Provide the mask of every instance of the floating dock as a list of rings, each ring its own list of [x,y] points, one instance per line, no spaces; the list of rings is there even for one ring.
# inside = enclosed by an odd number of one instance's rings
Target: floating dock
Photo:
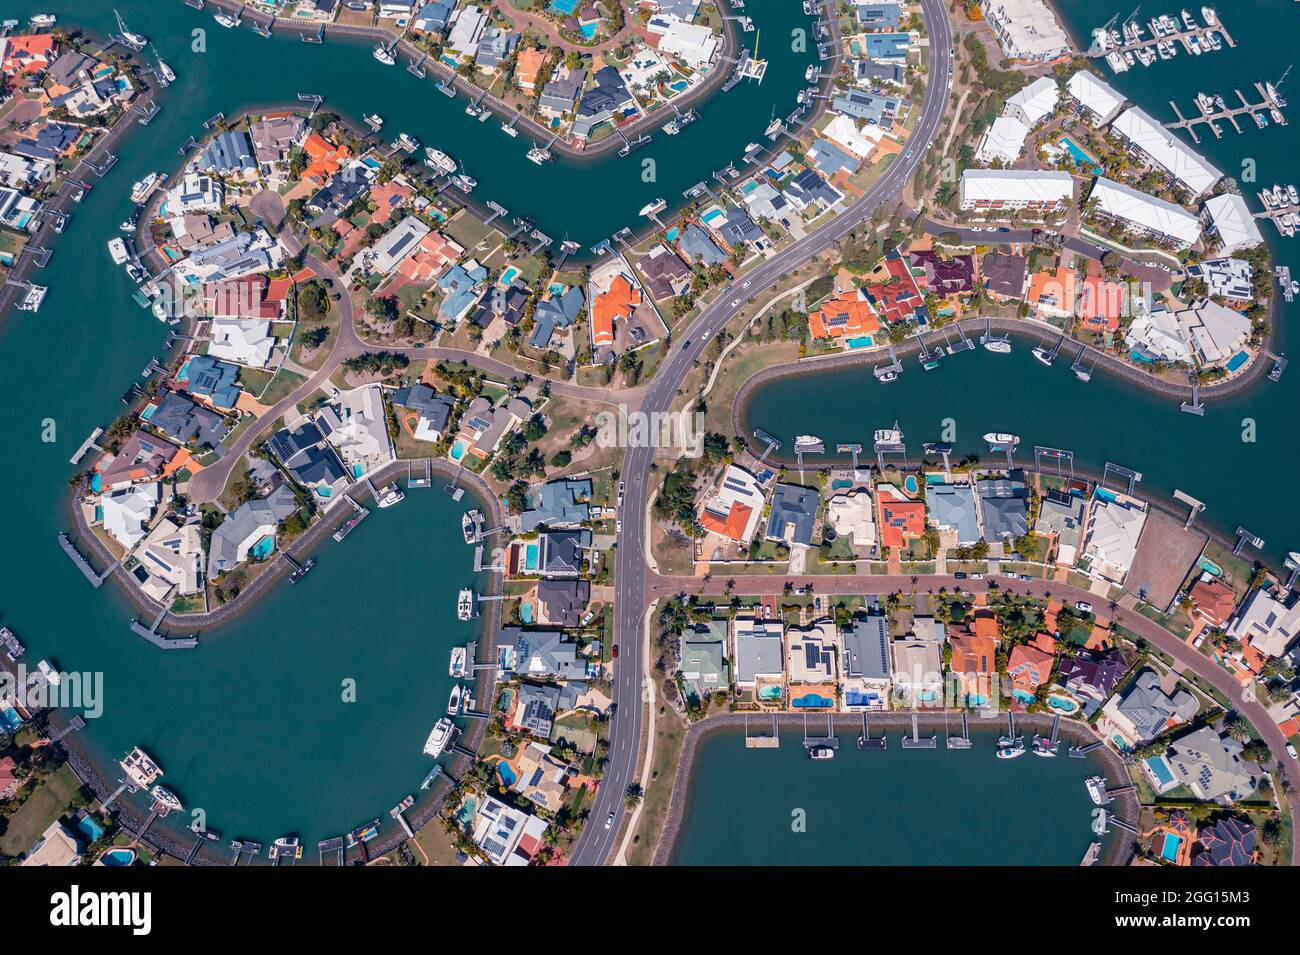
[[[1282,109],[1287,103],[1261,81],[1253,85],[1262,99],[1257,103],[1250,103],[1240,89],[1232,90],[1242,105],[1230,107],[1220,95],[1212,99],[1203,93],[1198,100],[1199,116],[1185,117],[1176,103],[1171,100],[1170,105],[1177,117],[1177,121],[1164,124],[1166,128],[1186,130],[1196,144],[1201,142],[1196,128],[1204,123],[1218,139],[1224,134],[1219,122],[1228,121],[1237,133],[1243,133],[1238,117],[1248,116],[1255,127],[1264,129],[1270,118],[1275,125],[1286,126],[1287,122]],[[1207,99],[1214,104],[1214,108],[1206,108]]]

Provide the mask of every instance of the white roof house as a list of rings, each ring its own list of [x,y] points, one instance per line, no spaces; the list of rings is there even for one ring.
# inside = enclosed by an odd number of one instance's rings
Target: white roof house
[[[1045,0],[991,0],[983,4],[985,16],[1008,58],[1028,62],[1046,62],[1068,54],[1071,48],[1068,36]]]
[[[224,183],[215,177],[191,172],[185,174],[181,181],[166,193],[164,203],[167,216],[174,216],[186,212],[218,212],[224,203]]]
[[[1251,264],[1246,260],[1234,258],[1221,258],[1205,261],[1187,268],[1187,275],[1203,279],[1211,298],[1219,297],[1244,302],[1253,301],[1255,297],[1253,282],[1253,270]]]
[[[1269,592],[1258,587],[1248,595],[1241,605],[1236,616],[1227,629],[1227,635],[1249,645],[1270,658],[1282,655],[1300,634],[1300,600],[1288,607]]]
[[[1200,223],[1196,217],[1179,206],[1103,177],[1098,177],[1089,199],[1096,202],[1098,212],[1131,225],[1145,234],[1166,238],[1183,246],[1190,246],[1198,240],[1200,235]]]
[[[998,160],[1009,165],[1015,161],[1023,150],[1025,141],[1029,134],[1029,126],[1014,116],[1003,115],[996,118],[982,138],[975,154],[976,161],[985,164]]]
[[[175,587],[177,594],[184,596],[200,592],[202,587],[203,546],[200,524],[193,523],[180,527],[174,521],[164,518],[151,531],[135,555],[149,575],[142,587],[146,594],[161,602]]]
[[[429,226],[416,216],[408,216],[382,237],[369,249],[362,252],[357,257],[358,264],[368,271],[384,275],[391,273],[401,262],[417,248],[422,240],[432,231]]]
[[[215,319],[211,325],[211,340],[207,353],[214,357],[255,368],[264,367],[270,360],[276,339],[271,330],[271,322],[267,320],[257,320]]]
[[[1218,236],[1222,247],[1220,253],[1226,256],[1240,250],[1250,248],[1263,242],[1263,237],[1244,199],[1238,194],[1227,193],[1205,200],[1204,209],[1209,221],[1209,229]]]
[[[863,487],[847,493],[841,492],[834,495],[829,499],[827,506],[827,521],[841,537],[851,538],[854,547],[871,547],[877,544],[877,533],[874,521],[874,506],[870,493]]]
[[[462,56],[472,56],[476,53],[488,21],[487,15],[476,6],[472,5],[460,9],[453,14],[446,43],[454,52]]]
[[[860,130],[855,120],[846,114],[836,114],[822,132],[822,136],[842,147],[860,159],[868,159],[885,133],[880,126],[868,123]]]
[[[752,616],[736,616],[732,634],[734,651],[732,656],[736,683],[738,687],[752,687],[759,681],[778,682],[783,678],[785,661],[783,624],[777,620],[761,620]]]
[[[1122,584],[1134,560],[1139,539],[1147,517],[1146,511],[1135,504],[1097,497],[1093,501],[1083,552],[1084,557],[1090,561],[1092,571],[1097,575],[1116,584]]]
[[[1003,111],[1003,115],[1018,118],[1028,126],[1033,127],[1051,115],[1056,108],[1060,95],[1060,90],[1054,76],[1043,76],[1034,81],[1008,99]]]
[[[103,527],[106,532],[130,551],[146,535],[145,527],[160,499],[160,486],[156,481],[145,484],[135,485],[103,495],[101,501]]]
[[[330,444],[334,446],[345,466],[353,470],[354,476],[371,471],[389,462],[395,457],[388,431],[382,389],[378,384],[369,384],[343,393],[336,406],[328,406],[317,414],[316,421]]]
[[[514,866],[527,865],[530,857],[527,853],[517,851],[522,840],[527,837],[532,844],[541,842],[548,827],[547,821],[539,816],[528,814],[487,794],[476,814],[473,841],[480,847],[491,862],[497,865]]]
[[[1194,303],[1188,308],[1177,313],[1177,319],[1183,336],[1200,362],[1210,366],[1218,366],[1226,363],[1247,345],[1251,332],[1251,321],[1244,314],[1207,299]]]
[[[658,49],[684,63],[697,69],[707,66],[714,60],[718,50],[719,38],[708,26],[687,23],[675,17],[667,17],[667,29],[663,31],[658,43]],[[655,18],[655,23],[661,18]]]
[[[1064,171],[966,169],[960,180],[960,203],[963,210],[979,206],[1016,208],[1026,206],[1045,207],[1068,203],[1072,200],[1074,184],[1072,176]]]
[[[1191,351],[1183,336],[1179,322],[1173,312],[1162,304],[1151,310],[1142,310],[1133,319],[1125,333],[1125,340],[1131,347],[1152,360],[1180,363],[1191,363]]]
[[[1081,70],[1073,75],[1066,84],[1067,91],[1080,105],[1089,119],[1097,126],[1102,126],[1115,117],[1126,101],[1124,97],[1095,75],[1087,70]]]
[[[1133,107],[1120,114],[1112,123],[1111,128],[1151,161],[1183,185],[1195,196],[1207,191],[1222,177],[1222,173],[1166,128],[1139,108]]]

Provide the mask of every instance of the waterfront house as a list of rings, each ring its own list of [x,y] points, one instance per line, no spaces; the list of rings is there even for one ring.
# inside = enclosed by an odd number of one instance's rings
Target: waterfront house
[[[297,483],[313,493],[324,503],[332,502],[346,487],[349,482],[341,464],[317,423],[310,419],[303,419],[296,426],[282,428],[267,439],[267,446],[272,455],[279,460]]]
[[[1040,502],[1038,517],[1034,526],[1034,533],[1049,539],[1054,545],[1055,563],[1072,567],[1076,561],[1085,521],[1086,501],[1083,497],[1049,489]]]
[[[288,485],[280,485],[265,498],[246,501],[229,513],[211,535],[208,551],[207,578],[214,580],[246,560],[250,554],[260,560],[266,560],[275,549],[275,536],[281,523],[299,509],[293,490]]]
[[[720,224],[713,225],[717,234],[730,249],[735,250],[745,246],[760,249],[768,243],[766,234],[741,206],[729,206],[726,211],[725,218]]]
[[[688,700],[705,701],[711,694],[728,688],[730,681],[727,662],[728,621],[724,619],[689,626],[682,634],[679,640],[679,670]]]
[[[455,407],[455,400],[450,394],[438,394],[428,383],[418,382],[413,385],[395,390],[391,397],[392,404],[413,413],[418,416],[413,432],[414,439],[430,442],[438,442],[444,435]]]
[[[842,651],[841,679],[842,683],[841,710],[848,712],[887,709],[889,691],[893,681],[891,665],[889,619],[877,604],[867,615],[856,616],[840,632]]]
[[[1104,650],[1080,650],[1062,657],[1057,674],[1057,683],[1074,694],[1091,698],[1098,703],[1105,701],[1116,689],[1120,680],[1127,671],[1130,664],[1118,648],[1111,648]]]
[[[1197,834],[1197,840],[1192,849],[1192,866],[1247,866],[1256,864],[1257,829],[1249,820],[1235,816],[1224,816],[1211,823],[1202,826]]]
[[[550,746],[534,741],[522,748],[513,762],[516,776],[512,789],[530,802],[553,813],[559,811],[566,793],[571,772],[570,768],[552,754]]]
[[[1231,255],[1239,251],[1256,247],[1264,241],[1255,219],[1243,197],[1235,193],[1229,192],[1206,199],[1203,209],[1208,234],[1217,240],[1219,255]]]
[[[560,66],[556,71],[557,76],[545,84],[538,100],[537,109],[542,116],[553,119],[564,116],[574,110],[576,101],[585,84],[586,74],[585,69],[566,69]]]
[[[173,274],[192,286],[267,272],[280,268],[283,263],[283,250],[278,241],[261,228],[250,232],[239,232],[229,239],[197,251],[172,265]]]
[[[792,626],[786,629],[787,645],[787,673],[790,684],[815,684],[836,683],[838,679],[838,658],[839,644],[837,628],[831,619],[824,618],[805,626]]]
[[[181,597],[201,593],[203,585],[203,560],[204,554],[201,526],[196,522],[179,526],[170,518],[162,518],[144,539],[136,553],[139,564],[131,573],[139,580],[142,592],[159,603],[165,603],[168,596],[174,593]]]
[[[161,498],[161,489],[157,481],[133,485],[103,494],[100,501],[103,528],[106,533],[130,552],[145,535],[147,525]]]
[[[863,52],[867,58],[880,61],[896,62],[901,66],[906,64],[912,41],[910,34],[906,32],[882,32],[868,34],[864,37],[865,45]]]
[[[307,199],[305,203],[306,209],[318,217],[310,225],[319,226],[328,225],[348,210],[351,205],[361,199],[368,191],[377,173],[375,168],[359,160],[353,160],[338,174],[333,174],[329,181]],[[302,177],[306,181],[316,165],[314,163]]]
[[[912,541],[925,537],[926,521],[926,502],[904,498],[892,485],[883,484],[876,487],[880,514],[878,526],[881,545],[895,551],[906,550]]]
[[[368,384],[342,393],[336,402],[322,406],[315,414],[315,423],[354,478],[375,471],[395,459],[395,454],[388,430],[382,387],[378,384]]]
[[[1164,756],[1179,783],[1188,786],[1199,800],[1229,804],[1247,798],[1256,790],[1259,779],[1259,766],[1242,758],[1243,744],[1230,736],[1222,736],[1211,726],[1206,725],[1170,743]]]
[[[176,218],[189,213],[217,213],[223,208],[225,201],[225,187],[223,182],[215,177],[188,171],[165,195],[163,205],[160,210],[164,207],[174,233]]]
[[[550,527],[574,527],[589,520],[592,483],[589,478],[576,479],[566,478],[547,482],[530,489],[527,494],[527,506],[519,517],[520,530],[527,532],[543,525]]]
[[[1192,303],[1189,307],[1174,313],[1180,332],[1196,359],[1206,367],[1223,367],[1240,355],[1244,361],[1252,330],[1251,320],[1242,313],[1209,299],[1202,299]]]
[[[859,23],[865,30],[896,30],[900,27],[901,4],[897,2],[886,2],[882,3],[856,3],[856,15]]]
[[[825,139],[817,139],[805,154],[825,177],[832,178],[838,173],[842,172],[847,176],[853,175],[860,168],[860,160],[841,147]]]
[[[641,291],[626,274],[619,272],[614,276],[606,290],[593,296],[591,332],[593,346],[597,348],[612,346],[615,342],[616,322],[629,320],[642,301]]]
[[[971,546],[981,539],[978,507],[974,488],[969,483],[927,484],[926,495],[930,523],[941,531],[946,531],[954,535],[957,546]]]
[[[164,438],[138,430],[128,436],[115,454],[107,454],[95,465],[100,477],[101,491],[109,492],[143,481],[150,481],[169,476],[182,468],[190,459],[189,454],[176,444]]]
[[[234,176],[249,178],[257,174],[258,164],[254,154],[252,144],[244,130],[230,130],[216,135],[203,148],[196,159],[194,168],[200,171],[223,176]]]
[[[1227,636],[1249,646],[1268,659],[1284,655],[1300,634],[1300,602],[1287,591],[1275,592],[1259,586],[1247,595],[1227,631]]]
[[[350,278],[358,271],[385,276],[390,275],[404,259],[418,248],[421,241],[433,231],[419,217],[412,215],[404,218],[370,247],[359,252],[356,256],[346,278]]]
[[[585,297],[581,287],[571,286],[558,291],[549,291],[546,298],[537,303],[533,315],[534,327],[528,342],[532,347],[543,350],[550,348],[552,338],[557,330],[567,330],[576,322],[585,304]]]
[[[815,339],[852,341],[856,344],[864,338],[863,344],[872,345],[880,331],[881,323],[865,292],[860,288],[855,288],[825,301],[817,309],[809,313],[808,322],[810,335]]]
[[[268,322],[283,319],[286,309],[287,287],[278,282],[274,292],[267,278],[259,275],[205,285],[203,289],[204,315],[214,319],[260,319]]]
[[[510,646],[514,648],[513,676],[538,680],[585,680],[588,675],[587,661],[578,657],[576,642],[567,638],[561,629],[525,629],[514,625],[500,628],[496,643],[500,647]]]
[[[520,41],[520,32],[494,26],[490,26],[485,29],[478,45],[474,59],[475,65],[478,69],[491,76],[510,58]]]
[[[1195,699],[1188,691],[1177,686],[1176,677],[1170,677],[1176,688],[1171,694],[1166,692],[1158,675],[1152,669],[1143,669],[1124,691],[1112,697],[1105,705],[1098,725],[1103,733],[1119,733],[1129,750],[1151,740],[1167,730],[1189,721],[1197,714],[1199,707]]]
[[[636,264],[641,271],[645,287],[654,299],[661,300],[682,294],[690,286],[693,276],[690,267],[676,252],[661,244],[657,244]]]
[[[820,498],[818,489],[795,485],[778,483],[774,489],[765,536],[767,540],[790,545],[811,546]]]
[[[578,626],[590,600],[590,581],[583,579],[549,579],[538,582],[536,589],[537,625],[573,627]]]
[[[79,843],[64,827],[60,819],[55,819],[46,829],[40,838],[28,852],[20,865],[36,867],[63,867],[79,865],[81,861]]]
[[[590,138],[595,128],[620,116],[626,111],[637,111],[636,101],[626,86],[618,70],[611,66],[604,66],[593,74],[594,85],[583,93],[576,108],[576,118],[571,131],[575,138],[585,140]]]
[[[448,29],[444,48],[448,54],[462,60],[472,59],[477,51],[479,43],[488,24],[488,15],[477,6],[469,5],[455,11],[448,20]]]
[[[1207,571],[1202,571],[1198,578],[1188,589],[1187,596],[1193,605],[1192,615],[1199,618],[1211,627],[1224,628],[1233,617],[1237,601],[1233,588]]]
[[[1006,479],[984,479],[976,482],[975,490],[978,496],[984,540],[991,543],[1014,541],[1028,532],[1029,491],[1023,482]]]
[[[1023,300],[1028,287],[1027,259],[1023,256],[996,252],[989,252],[984,255],[980,265],[984,289],[989,298],[999,303]]]
[[[254,157],[258,165],[259,171],[273,185],[280,185],[288,181],[288,161],[291,150],[301,141],[307,128],[302,118],[289,113],[278,113],[265,116],[250,124],[250,135]]]
[[[721,38],[708,25],[688,23],[674,15],[653,17],[647,24],[647,31],[657,36],[657,50],[694,70],[702,71],[711,66],[717,56]]]
[[[237,381],[238,369],[235,365],[221,361],[206,355],[190,355],[185,364],[186,377],[183,383],[190,394],[207,399],[217,409],[227,409],[234,408],[242,390]]]
[[[905,86],[907,75],[905,66],[897,61],[878,61],[865,57],[860,57],[851,61],[853,74],[853,81],[856,86],[867,88],[878,88],[886,85],[900,89]]]
[[[1086,68],[1074,73],[1066,83],[1066,94],[1069,101],[1078,115],[1095,128],[1101,128],[1111,121],[1119,112],[1126,101],[1124,97]]]
[[[877,314],[890,324],[913,321],[923,324],[928,323],[929,317],[923,297],[907,262],[898,249],[891,249],[885,256],[883,263],[872,273],[872,280],[864,286],[867,297],[874,307]]]
[[[24,83],[34,80],[45,72],[56,59],[57,41],[52,33],[31,33],[0,37],[0,75],[4,82],[0,84],[0,89],[6,88],[12,91],[20,89]]]
[[[571,577],[581,575],[589,563],[592,544],[592,532],[585,528],[547,529],[538,534],[539,564],[537,571],[542,577]]]
[[[780,621],[760,619],[752,615],[739,615],[735,618],[732,634],[735,683],[738,690],[753,690],[756,702],[772,702],[781,698],[785,658],[783,627]]]
[[[264,320],[214,320],[211,324],[208,354],[239,364],[254,368],[263,368],[270,362],[277,339],[273,333],[271,322]]]
[[[472,839],[492,864],[507,866],[527,866],[544,846],[548,823],[540,817],[526,813],[487,794],[476,809]]]
[[[788,215],[793,209],[792,205],[770,182],[759,182],[754,188],[742,194],[742,200],[753,217],[769,221],[779,220]]]
[[[160,399],[156,399],[146,406],[145,411],[149,425],[178,442],[198,448],[217,448],[230,429],[226,419],[212,410],[196,403],[178,392],[166,391]]]
[[[54,166],[49,160],[33,159],[0,149],[0,185],[16,189],[23,190],[52,178]]]
[[[912,708],[943,705],[943,681],[942,651],[946,635],[943,623],[932,617],[914,617],[912,627],[912,632],[893,641],[891,649],[893,660],[892,682],[905,707]]]
[[[869,555],[875,554],[878,541],[874,518],[875,506],[869,490],[865,488],[857,488],[851,491],[835,493],[827,502],[826,521],[840,539],[850,541],[855,550],[863,550]]]
[[[992,704],[997,667],[996,657],[999,640],[988,632],[988,624],[979,624],[977,629],[973,620],[970,628],[958,629],[952,626],[948,630],[948,640],[951,656],[949,668],[956,682],[962,706],[983,707]],[[996,633],[996,621],[993,621],[992,632]]]
[[[38,226],[40,213],[44,204],[11,188],[0,186],[0,224],[18,232],[34,232]]]
[[[548,58],[548,51],[534,47],[519,50],[517,55],[513,75],[513,82],[515,87],[530,96],[534,93],[534,89]]]
[[[1099,491],[1094,495],[1089,511],[1089,519],[1084,539],[1082,555],[1092,575],[1118,585],[1122,585],[1132,565],[1147,515],[1145,504],[1129,497],[1122,501],[1111,495]]]
[[[1054,661],[1055,639],[1045,634],[1038,634],[1032,643],[1015,645],[1010,651],[1007,662],[1007,673],[1011,683],[1011,691],[1015,699],[1023,703],[1032,702],[1036,697],[1039,688],[1051,680]]]
[[[23,136],[13,141],[8,147],[17,155],[38,161],[53,162],[71,156],[85,132],[82,127],[73,124],[54,121],[47,121],[27,130]]]
[[[1122,113],[1111,122],[1110,128],[1139,158],[1166,173],[1170,179],[1184,187],[1193,198],[1211,189],[1222,176],[1221,172],[1197,153],[1176,134],[1138,107],[1132,107]]]
[[[451,17],[456,7],[457,0],[432,0],[419,6],[410,24],[412,31],[427,33],[444,33]]]
[[[765,497],[762,487],[751,472],[735,464],[727,464],[715,482],[701,499],[698,515],[699,524],[708,532],[745,546],[751,541],[762,516]]]
[[[725,264],[729,258],[726,252],[719,247],[708,234],[694,222],[689,222],[678,237],[678,248],[690,262],[707,266],[716,266]]]
[[[1208,296],[1215,299],[1222,298],[1237,306],[1247,305],[1254,300],[1253,269],[1248,261],[1236,258],[1220,258],[1187,265],[1186,270],[1187,277],[1199,279],[1204,283]]]

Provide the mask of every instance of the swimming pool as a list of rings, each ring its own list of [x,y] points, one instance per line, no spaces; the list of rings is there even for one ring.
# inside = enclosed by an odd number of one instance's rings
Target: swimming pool
[[[107,850],[98,860],[102,865],[110,867],[123,867],[132,865],[136,859],[136,850],[124,847]]]
[[[1032,703],[1036,698],[1035,694],[1018,688],[1012,690],[1012,694],[1015,699],[1026,704]]]
[[[449,457],[454,461],[460,461],[464,456],[468,449],[466,442],[461,439],[457,439],[453,444],[449,452]]]
[[[269,534],[262,537],[249,551],[250,556],[258,560],[264,560],[273,552],[275,544],[275,538],[273,534]]]
[[[680,234],[680,230],[674,226],[666,232],[666,239],[671,243],[675,241]]]
[[[874,343],[872,336],[866,335],[862,336],[857,336],[846,340],[846,344],[850,349],[873,347]]]
[[[1056,696],[1050,696],[1047,701],[1049,707],[1063,713],[1069,714],[1075,712],[1079,708],[1076,702],[1066,697]]]
[[[23,720],[16,710],[7,705],[0,705],[0,728],[7,732],[12,732],[23,725]]]
[[[83,816],[79,822],[77,828],[81,832],[87,837],[90,843],[94,843],[103,837],[105,833],[104,829],[92,816]]]
[[[1249,359],[1249,354],[1245,351],[1241,351],[1229,360],[1226,366],[1227,371],[1231,372],[1237,370],[1245,364]]]
[[[518,778],[512,766],[504,760],[497,762],[497,773],[503,784],[508,788],[514,785]]]
[[[779,699],[782,693],[781,686],[768,684],[758,689],[758,699],[769,701]]]
[[[1224,572],[1222,567],[1207,557],[1203,556],[1198,559],[1198,566],[1203,570],[1209,573],[1213,576],[1220,578],[1223,576]]]
[[[1164,836],[1160,854],[1163,859],[1170,862],[1177,862],[1179,849],[1183,840],[1179,836],[1166,832]]]
[[[524,571],[536,571],[540,565],[540,545],[536,542],[531,542],[526,545],[525,550]]]
[[[580,27],[580,32],[583,37],[587,39],[592,39],[595,37],[598,25],[595,23],[588,23]]]
[[[1116,495],[1112,492],[1100,487],[1095,489],[1095,494],[1098,499],[1108,502],[1113,502],[1117,501]]]
[[[1060,142],[1069,154],[1081,167],[1090,168],[1094,175],[1101,175],[1104,170],[1076,144],[1068,137],[1062,137]]]
[[[918,494],[919,488],[916,476],[911,474],[905,476],[903,483],[903,490],[910,495]]]
[[[834,706],[834,700],[816,693],[807,693],[798,697],[792,698],[791,702],[791,706],[797,708],[828,708]]]
[[[457,821],[463,826],[468,826],[472,824],[476,815],[476,799],[472,796],[468,796],[464,798],[459,809],[456,814]]]
[[[530,626],[533,622],[533,609],[532,604],[525,602],[520,604],[520,619],[522,624]]]
[[[514,266],[508,266],[502,273],[499,280],[501,285],[508,286],[518,277],[520,273],[519,269]]]
[[[1167,787],[1175,782],[1175,778],[1167,762],[1163,756],[1156,755],[1144,761],[1149,772],[1161,787]]]
[[[701,214],[701,221],[707,224],[711,224],[718,219],[725,219],[725,213],[718,207],[714,206],[707,210]]]

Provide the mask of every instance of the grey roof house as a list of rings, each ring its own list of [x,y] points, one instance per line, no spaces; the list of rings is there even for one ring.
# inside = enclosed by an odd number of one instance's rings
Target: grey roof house
[[[585,303],[585,295],[579,286],[572,286],[561,292],[552,294],[546,300],[538,302],[534,311],[534,328],[528,343],[537,349],[548,349],[552,337],[557,329],[567,329],[575,323]]]
[[[526,630],[520,627],[511,626],[500,628],[497,641],[499,646],[513,645],[515,649],[514,673],[519,676],[536,679],[577,680],[585,679],[587,675],[587,664],[577,656],[577,642],[566,639],[562,630]]]
[[[590,582],[584,579],[549,579],[538,582],[536,593],[546,623],[557,626],[570,627],[578,626],[590,600]]]
[[[1189,787],[1200,800],[1228,803],[1244,799],[1254,792],[1258,784],[1258,767],[1242,758],[1243,744],[1232,737],[1221,737],[1212,726],[1204,726],[1171,743],[1164,756],[1179,782]]]
[[[437,393],[433,387],[424,382],[419,382],[411,386],[394,390],[391,400],[394,405],[416,413],[419,417],[416,433],[418,439],[438,441],[446,430],[456,402],[450,395]]]
[[[1114,708],[1123,719],[1119,720],[1120,728],[1127,732],[1131,727],[1133,737],[1139,743],[1149,741],[1171,726],[1190,721],[1198,711],[1198,704],[1189,692],[1180,687],[1171,697],[1161,689],[1161,681],[1154,671],[1146,668],[1115,701]]]
[[[258,166],[249,137],[242,130],[232,130],[217,135],[204,148],[199,155],[196,166],[200,170],[223,174],[231,174],[257,171]]]
[[[592,533],[588,528],[561,530],[550,530],[542,532],[539,537],[540,553],[540,563],[539,572],[544,576],[576,576],[581,573],[582,566],[592,545]]]
[[[765,535],[767,539],[792,544],[811,546],[814,528],[821,495],[817,489],[788,484],[777,484],[772,499],[769,518]]]
[[[234,568],[247,555],[251,537],[266,527],[277,525],[297,510],[294,491],[286,485],[279,485],[265,498],[247,501],[229,513],[221,524],[211,534],[208,552],[207,576],[210,580]]]
[[[1028,491],[1022,482],[1004,479],[978,481],[976,485],[984,524],[984,539],[991,542],[998,542],[1007,538],[1016,539],[1028,532]]]
[[[980,540],[979,522],[974,489],[967,483],[930,485],[926,487],[926,499],[930,522],[941,530],[955,531],[959,546],[969,546]]]
[[[154,410],[148,422],[163,433],[183,443],[191,443],[197,447],[217,447],[229,429],[225,418],[210,409],[196,403],[176,392],[168,392]]]
[[[686,695],[702,700],[706,695],[728,687],[729,683],[726,658],[728,620],[712,620],[687,628],[680,637],[679,654],[679,671],[686,686]]]
[[[528,508],[520,514],[520,528],[525,532],[540,526],[575,525],[588,520],[590,513],[589,501],[592,493],[592,483],[590,479],[559,479],[531,489],[528,495]]]

